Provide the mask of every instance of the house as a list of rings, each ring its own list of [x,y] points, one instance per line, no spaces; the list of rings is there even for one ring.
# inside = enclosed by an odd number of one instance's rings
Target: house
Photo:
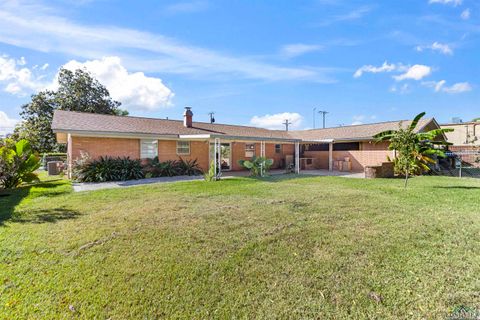
[[[180,157],[186,160],[196,159],[202,169],[207,170],[212,160],[223,170],[244,170],[237,161],[249,159],[253,156],[264,156],[274,160],[273,168],[283,168],[288,165],[294,166],[297,173],[302,169],[319,169],[361,171],[368,165],[376,165],[386,161],[388,156],[393,156],[392,151],[388,150],[388,143],[375,143],[373,136],[381,131],[397,129],[400,123],[408,125],[409,121],[400,122],[396,121],[362,125],[356,125],[333,128],[293,131],[274,130],[245,126],[198,122],[194,122],[192,110],[186,107],[183,121],[125,116],[104,115],[57,110],[54,114],[52,128],[56,134],[58,142],[67,144],[68,166],[70,170],[75,160],[81,157],[81,153],[86,153],[92,158],[103,156],[126,156],[137,159],[158,157],[160,161],[175,160]],[[440,127],[433,118],[421,120],[417,127],[421,130],[428,130]]]
[[[464,122],[458,122],[441,124],[441,128],[455,129],[453,132],[446,132],[447,141],[453,144],[447,148],[456,156],[461,159],[465,166],[480,167],[480,121]]]

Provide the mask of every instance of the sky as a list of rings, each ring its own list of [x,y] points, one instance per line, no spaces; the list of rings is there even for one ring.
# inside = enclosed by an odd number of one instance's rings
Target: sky
[[[192,106],[195,121],[209,121],[209,112],[215,112],[216,122],[282,129],[285,118],[291,122],[290,128],[303,129],[321,126],[322,120],[318,111],[327,111],[326,120],[327,127],[413,118],[422,111],[442,122],[449,122],[455,116],[467,121],[480,116],[480,0],[384,0],[373,1],[333,0],[279,1],[217,1],[211,0],[155,1],[67,0],[0,0],[0,133],[10,132],[20,119],[21,106],[29,101],[32,94],[55,86],[56,76],[61,67],[71,69],[84,68],[106,86],[112,97],[133,115],[181,120],[184,106]]]

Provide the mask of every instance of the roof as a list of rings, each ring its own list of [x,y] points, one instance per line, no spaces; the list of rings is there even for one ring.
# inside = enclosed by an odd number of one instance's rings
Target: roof
[[[216,124],[201,122],[194,122],[191,128],[185,127],[182,121],[140,117],[107,115],[56,110],[53,117],[52,128],[54,132],[91,133],[102,135],[142,135],[171,136],[175,137],[195,135],[225,136],[243,138],[257,138],[287,140],[320,141],[325,140],[371,140],[375,134],[387,130],[393,130],[398,129],[400,122],[405,127],[410,124],[412,120],[383,122],[370,124],[346,126],[330,128],[295,131],[273,130],[248,126]],[[417,127],[419,131],[433,122],[438,127],[434,119],[421,119]]]
[[[250,138],[251,137],[274,139],[292,139],[287,131],[280,130],[270,130],[262,128],[235,125],[215,124],[200,122],[193,122],[192,128],[184,127],[183,121],[127,116],[119,116],[98,114],[56,110],[53,117],[52,128],[54,132],[93,132],[101,134],[139,134],[168,136],[191,135],[220,135]]]
[[[402,120],[400,121],[394,121],[357,125],[353,125],[329,128],[321,129],[316,129],[296,131],[291,131],[290,134],[293,137],[304,140],[322,140],[326,139],[341,140],[367,140],[372,139],[374,135],[387,130],[394,130],[398,129],[400,124],[405,128],[411,124],[412,120]],[[434,120],[432,117],[428,119],[421,119],[417,126],[417,131],[420,131]]]

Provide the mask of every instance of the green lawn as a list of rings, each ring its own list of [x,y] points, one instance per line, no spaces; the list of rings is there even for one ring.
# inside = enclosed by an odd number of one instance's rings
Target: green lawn
[[[8,196],[0,196],[0,319],[56,319],[60,318],[137,319],[173,318],[196,319],[216,318],[389,319],[423,319],[444,318],[456,307],[463,305],[480,310],[480,180],[437,177],[412,178],[408,190],[403,190],[401,180],[368,180],[327,177],[277,178],[262,180],[240,178],[211,183],[200,181],[78,193],[72,193],[70,184],[62,180],[55,180],[19,190]]]

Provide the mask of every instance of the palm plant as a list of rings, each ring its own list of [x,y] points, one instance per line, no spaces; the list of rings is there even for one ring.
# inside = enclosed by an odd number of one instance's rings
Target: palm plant
[[[396,151],[396,156],[394,162],[396,172],[405,176],[405,182],[404,186],[406,189],[409,176],[413,174],[420,174],[430,170],[430,165],[435,163],[435,157],[445,157],[445,152],[438,146],[445,145],[449,145],[449,143],[444,141],[438,140],[438,137],[444,133],[453,131],[453,129],[436,129],[424,132],[417,132],[416,128],[420,120],[425,115],[425,111],[416,116],[408,127],[404,128],[400,122],[398,130],[389,130],[379,133],[374,136],[377,142],[384,141],[390,142],[389,149]]]

